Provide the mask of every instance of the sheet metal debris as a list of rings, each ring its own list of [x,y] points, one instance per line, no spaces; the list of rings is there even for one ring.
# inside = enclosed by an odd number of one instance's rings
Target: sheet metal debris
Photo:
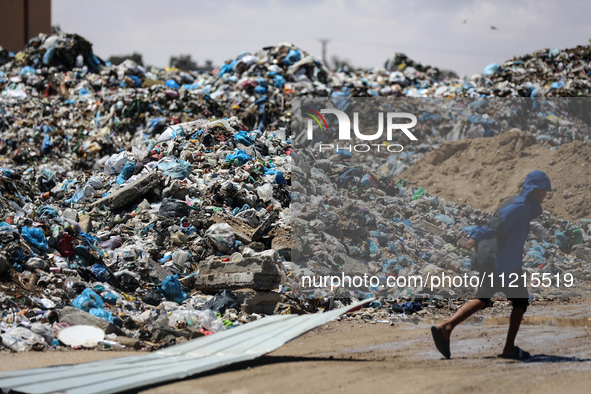
[[[28,393],[52,393],[56,392],[79,393],[114,393],[154,384],[183,378],[231,364],[254,359],[275,350],[291,340],[342,315],[374,300],[368,299],[343,308],[319,314],[301,315],[274,315],[210,336],[203,337],[146,355],[125,357],[70,366],[59,366],[0,373],[0,386],[4,392],[13,391]]]

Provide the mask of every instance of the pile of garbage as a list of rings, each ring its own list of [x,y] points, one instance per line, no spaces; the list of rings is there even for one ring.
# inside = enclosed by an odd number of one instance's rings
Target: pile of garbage
[[[487,213],[428,193],[424,188],[395,177],[445,141],[495,135],[512,125],[511,114],[496,104],[422,101],[421,142],[400,156],[385,152],[359,164],[344,154],[316,154],[294,148],[295,130],[290,129],[293,97],[318,96],[344,103],[353,96],[431,97],[504,95],[506,88],[515,96],[531,96],[517,86],[540,86],[535,96],[564,92],[587,94],[585,85],[566,80],[566,88],[545,90],[550,77],[507,81],[508,71],[461,80],[400,57],[385,70],[330,70],[315,57],[291,44],[279,44],[252,54],[245,52],[210,73],[141,67],[129,60],[115,67],[95,56],[90,43],[75,34],[36,37],[18,54],[0,54],[5,64],[0,67],[0,290],[2,346],[14,351],[41,350],[49,347],[156,348],[225,330],[272,313],[312,313],[371,296],[380,297],[376,309],[387,314],[419,314],[421,305],[439,307],[449,298],[470,296],[467,291],[448,287],[432,292],[415,286],[386,287],[388,277],[416,274],[469,272],[469,253],[457,245],[465,228],[485,221]],[[569,272],[581,279],[587,278],[589,222],[563,222],[546,215],[539,219],[528,244],[527,270]],[[589,140],[583,116],[566,117],[556,103],[537,101],[538,113],[546,114],[532,132],[539,142],[554,149],[573,140]],[[373,274],[381,279],[377,286],[332,289],[301,286],[304,275]],[[586,55],[583,49],[551,57],[564,63],[555,74],[573,79]],[[473,119],[457,126],[455,111]],[[562,289],[537,295],[541,297],[564,296]]]
[[[73,178],[72,172],[56,164],[42,164],[21,175],[8,169],[3,169],[2,221],[2,274],[12,281],[3,302],[8,307],[3,314],[8,323],[22,323],[32,319],[50,322],[56,316],[50,312],[57,309],[59,324],[67,322],[72,312],[76,323],[98,324],[93,315],[112,324],[103,328],[108,335],[112,331],[120,336],[149,339],[153,343],[174,343],[181,334],[168,332],[180,324],[183,339],[190,334],[186,327],[198,326],[206,334],[252,318],[252,313],[272,313],[280,295],[269,291],[278,288],[282,272],[278,251],[270,248],[271,238],[267,235],[273,225],[277,232],[285,220],[289,203],[287,159],[288,144],[259,131],[247,132],[235,118],[209,121],[204,120],[172,126],[147,143],[143,149],[136,148],[106,157],[99,173],[80,172]],[[198,289],[211,294],[231,288],[238,292],[226,294],[234,310],[227,316],[215,316],[211,310],[227,309],[228,305],[203,309],[209,298],[201,293],[189,297],[188,291]],[[43,191],[37,196],[21,186],[36,183]],[[24,309],[13,299],[20,289],[25,289]],[[69,304],[79,309],[62,316]],[[14,315],[18,309],[25,314],[22,319]],[[167,313],[181,316],[170,321]],[[156,328],[167,329],[164,336]]]
[[[541,50],[524,56],[516,57],[508,60],[501,65],[494,63],[484,67],[483,76],[487,76],[494,85],[492,90],[493,94],[505,97],[518,95],[528,97],[556,96],[565,97],[589,96],[591,86],[588,76],[590,71],[589,64],[591,53],[589,46],[578,46],[574,48],[561,50],[557,48]]]

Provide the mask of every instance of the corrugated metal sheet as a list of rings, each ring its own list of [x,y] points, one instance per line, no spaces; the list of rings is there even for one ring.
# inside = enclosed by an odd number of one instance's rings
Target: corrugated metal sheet
[[[78,393],[114,393],[158,383],[180,379],[231,364],[254,359],[270,352],[308,331],[335,319],[339,316],[373,300],[369,299],[352,305],[348,307],[319,314],[307,315],[273,315],[214,335],[203,337],[145,355],[118,358],[69,366],[59,366],[0,373],[0,387],[6,392],[10,390],[28,393],[53,393],[57,392]]]

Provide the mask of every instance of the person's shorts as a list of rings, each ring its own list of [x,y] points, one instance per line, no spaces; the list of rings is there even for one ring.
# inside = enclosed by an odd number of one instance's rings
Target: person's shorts
[[[489,273],[484,273],[484,279],[481,287],[478,288],[474,298],[484,301],[486,304],[484,308],[488,307],[492,305],[491,300],[497,293],[503,293],[507,299],[511,301],[514,307],[519,307],[527,310],[529,303],[529,296],[527,288],[521,276],[518,276],[516,281],[514,277],[508,278],[507,275],[503,281],[498,275],[493,275],[492,280]],[[482,277],[483,274],[479,275]]]

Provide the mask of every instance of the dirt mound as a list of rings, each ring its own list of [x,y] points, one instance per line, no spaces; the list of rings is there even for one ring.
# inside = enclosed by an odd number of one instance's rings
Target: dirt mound
[[[591,217],[591,146],[579,141],[562,145],[558,150],[550,150],[540,145],[534,137],[518,130],[514,129],[502,133],[495,137],[448,142],[418,161],[416,165],[403,172],[400,177],[411,181],[416,181],[432,195],[438,195],[444,198],[492,212],[506,199],[517,193],[528,172],[538,169],[546,172],[550,178],[553,189],[542,206],[556,218],[572,220]]]

